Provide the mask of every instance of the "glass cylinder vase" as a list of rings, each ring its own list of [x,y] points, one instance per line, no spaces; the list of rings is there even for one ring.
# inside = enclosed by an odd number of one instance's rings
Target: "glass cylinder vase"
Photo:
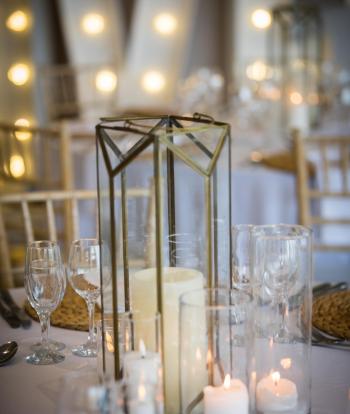
[[[252,329],[252,297],[245,292],[227,289],[201,289],[182,294],[180,301],[180,378],[181,400],[181,413],[230,414],[249,414],[249,381],[248,368],[251,357],[250,349]]]
[[[311,231],[305,227],[292,225],[272,225],[268,226],[255,226],[253,233],[253,255],[254,261],[252,282],[255,306],[254,347],[254,366],[252,370],[256,381],[255,396],[255,408],[257,413],[305,414],[310,412],[311,366],[311,342],[312,276]]]

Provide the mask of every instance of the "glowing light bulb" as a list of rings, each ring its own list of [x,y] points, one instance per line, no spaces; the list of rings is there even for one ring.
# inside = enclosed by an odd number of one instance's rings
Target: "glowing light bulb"
[[[27,83],[29,79],[30,75],[30,71],[29,66],[23,63],[18,63],[11,66],[7,73],[8,77],[9,80],[13,83],[18,86],[21,86]]]
[[[24,175],[25,171],[25,167],[23,158],[19,155],[12,155],[10,159],[10,172],[13,177],[18,178]]]
[[[247,67],[246,72],[247,77],[252,80],[257,81],[261,81],[270,77],[271,77],[271,68],[270,68],[262,61],[258,60],[253,63]]]
[[[157,93],[164,89],[166,83],[164,75],[160,72],[156,71],[148,71],[142,76],[141,83],[144,90],[152,94]]]
[[[117,77],[115,73],[109,70],[102,70],[97,73],[95,80],[95,84],[97,89],[102,92],[107,92],[107,93],[111,92],[116,89],[117,83]]]
[[[231,384],[231,378],[229,374],[228,373],[225,377],[223,385],[224,389],[229,389]]]
[[[292,91],[289,96],[290,102],[294,105],[299,105],[303,103],[303,98],[300,92],[296,91]]]
[[[269,27],[271,25],[272,19],[271,15],[269,11],[264,9],[257,9],[252,13],[251,17],[251,21],[254,26],[258,29],[265,29]]]
[[[161,13],[157,15],[156,15],[153,20],[153,26],[154,30],[163,35],[169,35],[173,34],[176,30],[178,25],[178,22],[175,16],[169,13]]]
[[[6,23],[7,28],[13,31],[20,32],[26,30],[29,26],[29,19],[28,15],[24,12],[20,10],[17,10],[14,12],[7,18]]]
[[[14,133],[16,137],[19,141],[25,141],[31,138],[32,137],[32,133],[28,131],[15,131],[15,133]],[[26,119],[24,118],[20,118],[16,120],[14,124],[16,126],[28,127],[30,126],[30,122]]]
[[[104,29],[105,25],[104,17],[99,14],[95,13],[90,13],[83,16],[81,23],[82,30],[88,34],[92,35],[96,35],[101,33]]]

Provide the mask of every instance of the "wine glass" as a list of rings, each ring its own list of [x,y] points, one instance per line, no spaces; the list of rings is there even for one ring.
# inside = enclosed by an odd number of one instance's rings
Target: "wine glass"
[[[60,351],[64,349],[65,349],[66,345],[62,342],[51,339],[48,339],[48,343],[51,349],[55,351]],[[62,290],[62,294],[59,303],[61,303],[63,299],[65,292],[67,283],[66,276],[65,272],[63,272],[62,277],[63,284],[64,286]],[[37,342],[30,346],[30,349],[34,351],[39,351],[42,346],[41,342]],[[49,324],[48,328],[49,330],[50,326]]]
[[[97,345],[94,324],[94,316],[95,304],[100,294],[100,247],[97,239],[80,239],[72,242],[70,249],[68,267],[68,279],[73,289],[86,301],[89,315],[89,333],[87,342],[72,349],[73,354],[84,357],[97,357]]]
[[[56,242],[48,241],[37,241],[29,244],[27,248],[25,270],[25,288],[29,301],[38,314],[41,326],[41,346],[30,355],[26,357],[26,362],[37,365],[44,365],[57,363],[63,361],[65,357],[54,349],[51,348],[48,337],[51,313],[56,309],[63,297],[65,288],[65,277],[59,247]]]
[[[301,238],[291,225],[271,225],[269,226],[256,226],[253,231],[255,243],[254,259],[255,261],[255,274],[258,278],[267,295],[271,297],[275,304],[279,308],[280,320],[279,326],[274,332],[274,339],[279,342],[291,342],[292,336],[288,328],[289,306],[289,298],[291,290],[296,283],[300,269]]]

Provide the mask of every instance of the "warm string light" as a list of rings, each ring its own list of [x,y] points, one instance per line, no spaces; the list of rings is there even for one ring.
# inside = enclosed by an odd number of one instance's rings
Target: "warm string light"
[[[32,133],[28,131],[15,131],[14,133],[16,138],[20,141],[25,141],[29,140],[32,136]],[[16,120],[14,124],[16,126],[26,127],[30,127],[30,122],[25,118],[20,118]]]
[[[257,9],[252,13],[251,17],[251,21],[255,28],[260,29],[266,29],[271,25],[272,19],[271,14],[268,10],[262,9]]]
[[[101,92],[107,93],[111,92],[115,90],[117,86],[117,76],[115,73],[110,70],[101,70],[96,74],[95,83],[97,89]]]
[[[105,23],[104,17],[99,14],[95,13],[90,13],[85,15],[84,15],[81,21],[81,27],[84,32],[90,35],[95,35],[99,34],[104,31]]]
[[[20,32],[24,31],[29,27],[30,21],[29,17],[26,13],[21,10],[16,10],[7,18],[6,23],[7,28],[11,30],[16,32]]]
[[[22,156],[18,155],[12,155],[10,159],[10,171],[11,175],[15,178],[19,178],[23,176],[25,172],[25,166],[24,161]]]
[[[147,92],[153,94],[159,93],[160,92],[164,89],[166,82],[164,75],[160,72],[158,71],[153,70],[146,72],[142,77],[141,82],[142,88]]]
[[[28,81],[30,77],[30,70],[28,65],[23,63],[16,63],[10,67],[7,73],[8,79],[13,83],[18,86],[22,86],[26,84]]]
[[[169,13],[160,13],[153,18],[153,29],[162,35],[166,35],[165,36],[173,34],[176,30],[178,25],[178,22],[175,16]]]

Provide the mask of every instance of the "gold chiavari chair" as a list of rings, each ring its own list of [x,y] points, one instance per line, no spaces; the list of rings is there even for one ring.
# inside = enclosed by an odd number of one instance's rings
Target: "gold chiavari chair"
[[[314,245],[314,250],[350,252],[350,137],[311,137],[305,138],[297,131],[293,131],[293,138],[297,167],[297,193],[299,213],[299,224],[310,226],[315,230]],[[307,166],[310,159],[315,166],[316,172],[314,179],[310,176]],[[339,234],[339,242],[337,239]]]

